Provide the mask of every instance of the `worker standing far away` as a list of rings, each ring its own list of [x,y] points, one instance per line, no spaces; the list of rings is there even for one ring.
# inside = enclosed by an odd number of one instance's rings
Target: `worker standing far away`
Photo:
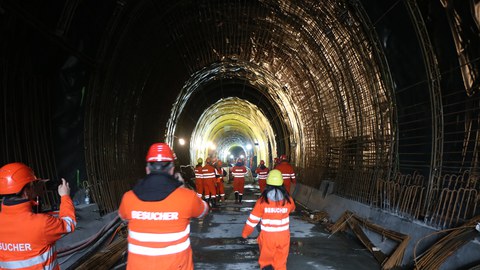
[[[222,167],[222,163],[219,159],[215,164],[216,185],[217,201],[220,202],[224,202],[225,198],[224,180],[223,177],[226,176],[226,172],[225,171]]]
[[[146,177],[136,184],[133,189],[125,193],[122,199],[119,210],[119,216],[128,222],[128,252],[127,269],[139,269],[143,270],[154,269],[162,269],[189,270],[193,269],[192,251],[189,238],[191,217],[201,218],[208,213],[208,205],[193,191],[184,187],[182,183],[174,178],[174,165],[175,155],[166,143],[155,143],[150,148],[146,157]]]
[[[265,161],[261,159],[260,164],[256,169],[255,172],[257,174],[259,186],[260,188],[260,193],[262,193],[265,189],[266,185],[266,181],[269,170],[268,167],[265,166]]]
[[[282,173],[285,188],[290,194],[290,187],[292,183],[296,185],[296,178],[295,173],[293,167],[289,164],[287,156],[284,154],[280,156],[280,163],[274,168],[278,170]]]
[[[0,168],[0,193],[4,198],[0,215],[0,269],[49,269],[56,270],[60,269],[57,259],[57,253],[55,249],[55,242],[65,234],[73,232],[76,224],[75,209],[70,196],[70,187],[64,178],[57,189],[61,199],[58,219],[48,214],[34,213],[32,209],[34,199],[40,194],[35,194],[35,185],[40,185],[42,181],[35,176],[33,170],[23,163],[11,163]]]
[[[247,168],[243,165],[243,160],[240,158],[238,158],[235,166],[231,169],[233,178],[234,191],[235,195],[235,203],[238,204],[242,204],[242,199],[244,191],[245,179],[245,177],[248,172]]]
[[[202,171],[203,165],[203,160],[202,158],[198,158],[196,167],[194,168],[195,178],[195,184],[196,188],[197,196],[201,198],[203,197],[204,189],[203,176]]]
[[[204,188],[205,199],[210,206],[212,207],[216,207],[216,184],[215,169],[212,165],[212,159],[208,156],[205,161],[205,164],[202,169],[202,176],[203,180]]]
[[[267,185],[265,190],[256,202],[252,211],[247,220],[242,232],[242,237],[246,238],[253,232],[255,227],[261,222],[261,230],[257,240],[260,249],[260,253],[258,262],[262,270],[286,270],[287,259],[289,252],[290,241],[289,218],[289,214],[295,210],[295,205],[293,200],[283,186],[283,178],[280,171],[274,169],[269,173],[266,181]]]

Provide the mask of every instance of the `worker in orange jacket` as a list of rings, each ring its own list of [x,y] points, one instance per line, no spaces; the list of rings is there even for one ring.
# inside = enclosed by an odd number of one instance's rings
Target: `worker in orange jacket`
[[[280,163],[274,168],[276,169],[280,171],[281,171],[283,178],[285,188],[290,194],[290,190],[291,184],[296,184],[296,178],[294,170],[291,164],[289,164],[287,156],[284,154],[280,156]]]
[[[209,156],[205,161],[205,165],[203,166],[202,171],[204,187],[205,199],[210,206],[212,207],[216,207],[216,182],[215,169],[212,165],[212,160]]]
[[[269,170],[265,165],[265,161],[261,159],[260,164],[256,169],[255,172],[257,174],[259,186],[260,188],[260,193],[262,193],[265,189],[266,185],[266,181]]]
[[[260,251],[259,259],[258,261],[261,269],[265,269],[285,270],[289,251],[290,241],[289,218],[290,213],[295,210],[295,205],[293,200],[283,186],[283,178],[280,171],[275,169],[269,172],[266,182],[267,185],[265,190],[257,201],[252,211],[247,220],[242,232],[242,237],[247,238],[253,232],[255,227],[261,222],[261,230],[257,239]]]
[[[64,178],[57,189],[61,199],[59,218],[46,214],[32,212],[32,200],[39,195],[35,193],[35,186],[43,182],[34,175],[33,170],[23,163],[11,163],[0,168],[0,194],[4,197],[0,214],[0,269],[20,269],[24,270],[35,269],[49,269],[56,270],[60,269],[57,259],[57,253],[55,249],[55,242],[65,234],[73,232],[76,224],[75,210],[70,195],[70,187]]]
[[[236,204],[242,204],[242,199],[244,191],[245,179],[245,177],[248,172],[247,168],[243,165],[243,160],[240,158],[238,158],[236,164],[231,170],[233,178],[235,201]]]
[[[203,164],[203,160],[202,158],[198,158],[197,160],[197,164],[194,169],[195,177],[195,183],[197,194],[197,196],[201,198],[203,197],[204,189],[203,176],[202,172]]]
[[[216,185],[217,202],[224,202],[225,200],[225,196],[224,181],[223,177],[226,176],[226,172],[225,171],[222,167],[222,163],[219,159],[215,164]]]
[[[184,187],[182,183],[174,178],[174,165],[175,155],[166,143],[155,143],[150,148],[146,157],[146,177],[136,184],[133,189],[124,194],[119,209],[119,216],[128,222],[128,254],[127,269],[162,269],[189,270],[193,269],[192,251],[189,238],[191,217],[201,218],[208,213],[208,205],[193,191]]]

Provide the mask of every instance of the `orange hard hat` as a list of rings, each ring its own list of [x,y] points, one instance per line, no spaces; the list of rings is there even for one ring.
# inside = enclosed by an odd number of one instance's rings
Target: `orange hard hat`
[[[170,162],[175,160],[176,158],[175,154],[173,152],[169,146],[165,143],[156,143],[151,145],[147,154],[146,159],[147,162]]]
[[[265,163],[265,161],[264,160],[260,160],[260,165],[264,165]]]
[[[284,161],[287,160],[287,155],[283,154],[280,156],[280,160]]]
[[[217,163],[217,164],[220,168],[222,165],[222,161],[218,160]]]
[[[0,169],[0,195],[15,194],[20,192],[25,185],[31,182],[38,180],[34,173],[32,169],[26,165],[22,163],[11,163],[4,166]]]
[[[210,157],[207,157],[205,161],[206,164],[211,164],[212,161]]]

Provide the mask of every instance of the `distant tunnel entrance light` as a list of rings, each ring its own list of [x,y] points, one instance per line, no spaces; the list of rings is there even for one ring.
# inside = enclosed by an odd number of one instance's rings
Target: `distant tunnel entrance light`
[[[186,141],[185,143],[185,139],[181,138],[180,137],[178,141],[179,143],[179,144],[183,146],[184,144],[185,146]]]

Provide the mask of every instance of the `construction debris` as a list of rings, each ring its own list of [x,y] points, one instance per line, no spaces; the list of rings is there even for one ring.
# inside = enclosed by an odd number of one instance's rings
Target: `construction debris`
[[[450,233],[436,242],[426,251],[421,255],[419,261],[414,257],[415,269],[420,270],[428,270],[439,269],[441,265],[445,262],[448,257],[452,255],[455,251],[478,235],[478,231],[476,231],[476,226],[480,221],[480,216],[476,216],[460,227],[439,231],[429,235],[419,240],[416,244],[414,250],[414,256],[415,256],[417,245],[425,238],[435,234],[450,232]]]
[[[318,223],[325,224],[329,223],[329,215],[327,212],[323,211],[318,211],[310,212],[303,210],[301,219],[311,223]]]
[[[332,235],[339,231],[344,231],[349,227],[364,245],[373,255],[383,268],[381,269],[395,269],[401,266],[406,247],[410,239],[408,235],[401,234],[397,232],[386,229],[369,222],[362,218],[355,216],[351,211],[345,211],[343,215],[330,228]],[[362,229],[362,226],[389,239],[399,243],[393,253],[389,255],[385,254],[369,240]]]

